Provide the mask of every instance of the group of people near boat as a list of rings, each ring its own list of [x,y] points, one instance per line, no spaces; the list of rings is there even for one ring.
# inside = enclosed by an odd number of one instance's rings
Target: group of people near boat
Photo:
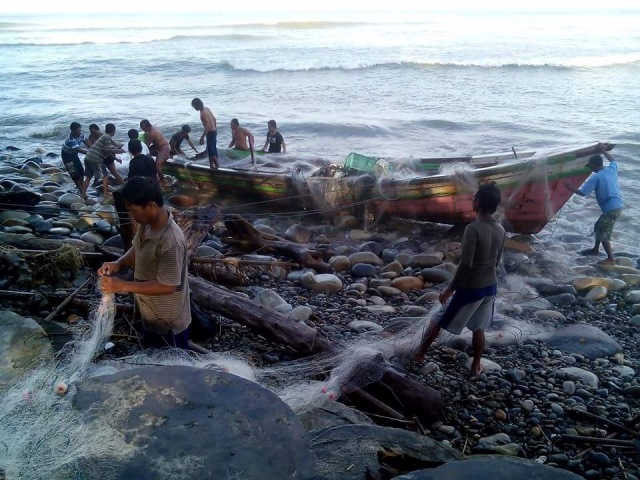
[[[163,133],[148,120],[144,119],[140,123],[141,132],[134,128],[128,131],[129,140],[127,148],[131,157],[128,177],[143,175],[155,179],[164,185],[163,165],[168,159],[176,155],[186,156],[181,145],[185,140],[195,153],[195,159],[208,157],[211,169],[219,168],[217,141],[217,123],[213,112],[198,98],[194,98],[191,103],[192,107],[199,112],[203,130],[199,143],[207,147],[200,153],[190,138],[191,126],[185,124],[167,140]],[[124,145],[115,141],[116,126],[111,122],[106,125],[103,134],[97,124],[91,124],[89,137],[85,137],[79,122],[71,122],[70,133],[62,145],[62,162],[85,199],[91,179],[97,181],[103,176],[103,193],[105,197],[108,192],[108,173],[112,174],[118,186],[124,184],[124,180],[116,168],[115,162],[122,162],[116,155],[125,153]],[[233,118],[230,123],[232,139],[228,148],[249,152],[255,164],[254,136],[249,130],[241,126],[237,118]],[[282,135],[278,130],[276,120],[268,120],[266,141],[260,152],[277,153],[286,153],[286,144]],[[80,161],[79,153],[85,154],[84,163]]]
[[[97,272],[102,276],[101,287],[104,293],[134,293],[140,308],[143,325],[143,342],[146,347],[188,348],[188,328],[191,322],[188,279],[188,255],[185,236],[165,206],[159,183],[148,176],[136,176],[125,185],[122,192],[128,212],[141,226],[135,236],[131,249],[115,262],[105,263]],[[477,215],[476,220],[467,226],[463,234],[461,259],[452,280],[438,297],[443,307],[423,333],[414,359],[420,362],[443,328],[453,334],[460,334],[465,327],[472,331],[473,360],[471,366],[472,375],[477,376],[483,372],[482,357],[485,344],[485,331],[492,323],[498,282],[497,271],[502,255],[505,242],[505,230],[494,215],[501,202],[501,193],[495,183],[479,186],[473,198],[473,208]],[[603,145],[599,144],[598,149],[611,162],[605,169],[601,155],[591,155],[587,166],[593,173],[579,190],[566,183],[565,187],[580,195],[587,195],[594,191],[603,213],[595,224],[596,246],[583,254],[596,254],[602,242],[607,254],[606,263],[613,263],[610,239],[613,227],[622,207],[622,199],[618,182],[616,162]],[[130,281],[114,276],[124,267],[133,267],[135,281]]]

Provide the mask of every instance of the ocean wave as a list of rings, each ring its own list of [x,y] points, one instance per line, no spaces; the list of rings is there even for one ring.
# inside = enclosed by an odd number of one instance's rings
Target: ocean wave
[[[358,137],[383,136],[391,135],[392,131],[383,126],[367,123],[357,123],[349,122],[345,123],[339,122],[296,122],[281,125],[283,135],[290,134],[298,134],[306,136],[312,136],[337,138]]]
[[[242,28],[267,28],[287,30],[327,29],[357,26],[367,25],[370,23],[362,22],[330,21],[283,21],[285,22],[267,23],[250,23],[244,24],[224,25],[225,27]]]
[[[560,68],[564,69],[575,68],[591,68],[640,63],[640,53],[631,53],[629,54],[617,54],[597,56],[580,56],[563,59],[551,58],[530,59],[523,61],[506,62],[500,59],[492,59],[469,61],[412,60],[399,62],[400,64],[408,66],[425,67],[463,67],[486,68]]]
[[[69,131],[69,125],[57,124],[56,125],[36,126],[26,128],[23,134],[26,137],[37,139],[63,138]]]
[[[141,38],[125,40],[120,40],[115,36],[107,35],[100,39],[84,39],[80,37],[63,41],[56,39],[45,39],[37,41],[25,41],[17,40],[10,42],[0,43],[0,48],[23,47],[59,47],[68,46],[99,45],[106,44],[110,45],[131,44],[145,44],[161,42],[180,42],[192,40],[239,41],[252,41],[264,39],[265,35],[238,34],[176,35],[169,34],[165,36],[157,35],[151,38]]]
[[[37,37],[42,32],[31,29],[15,29],[14,27],[20,25],[8,22],[0,22],[0,28],[11,29],[14,34],[21,34],[10,40],[0,43],[0,47],[15,46],[53,46],[99,44],[131,44],[204,39],[227,40],[234,40],[238,41],[260,39],[266,36],[276,35],[278,30],[303,30],[326,29],[363,25],[368,24],[356,22],[308,21],[293,22],[199,25],[134,26],[126,27],[101,26],[97,25],[88,27],[82,26],[71,28],[51,28],[44,37]],[[127,38],[123,39],[118,32],[125,32]],[[187,31],[194,31],[193,35],[183,33]],[[213,30],[219,33],[207,33]],[[260,33],[246,33],[250,31]],[[233,31],[242,31],[238,33]]]
[[[563,69],[586,68],[598,68],[622,65],[640,64],[640,53],[587,57],[575,57],[561,60],[547,59],[530,60],[522,62],[507,62],[497,59],[491,59],[479,61],[412,60],[370,61],[352,58],[327,61],[324,57],[313,56],[308,59],[271,62],[257,66],[254,61],[238,60],[224,62],[232,69],[239,71],[250,71],[262,73],[275,72],[317,71],[330,70],[365,70],[379,68],[412,68],[416,69],[433,68],[443,69],[451,68],[508,69]]]

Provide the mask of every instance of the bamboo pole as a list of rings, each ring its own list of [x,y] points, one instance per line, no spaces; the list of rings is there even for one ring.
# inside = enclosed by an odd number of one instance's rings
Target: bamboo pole
[[[74,298],[76,294],[93,281],[93,277],[89,277],[77,288],[55,309],[43,320],[50,321]]]

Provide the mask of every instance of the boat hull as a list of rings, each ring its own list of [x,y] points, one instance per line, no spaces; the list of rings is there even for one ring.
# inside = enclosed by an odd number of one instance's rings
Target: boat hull
[[[370,174],[336,177],[312,176],[297,178],[295,174],[229,169],[210,170],[206,165],[167,163],[164,171],[184,181],[214,189],[217,197],[229,196],[240,200],[235,211],[241,211],[244,206],[253,205],[267,212],[284,210],[293,212],[312,211],[327,213],[366,206],[370,215],[408,218],[452,225],[469,223],[476,218],[471,203],[478,185],[495,182],[502,194],[501,217],[507,232],[537,234],[557,213],[573,194],[563,183],[578,188],[591,172],[585,166],[589,157],[597,152],[596,144],[587,147],[569,148],[529,154],[524,158],[507,159],[507,155],[483,156],[475,163],[476,167],[447,174],[441,173],[403,178],[389,176],[380,178]],[[451,159],[426,159],[428,165],[451,164]],[[474,157],[470,157],[465,164],[474,165]]]

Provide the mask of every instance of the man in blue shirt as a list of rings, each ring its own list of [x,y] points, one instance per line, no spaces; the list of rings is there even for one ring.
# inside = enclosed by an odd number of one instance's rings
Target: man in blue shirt
[[[598,144],[599,149],[609,162],[609,166],[604,168],[602,156],[598,155],[591,156],[586,166],[592,170],[592,174],[578,190],[574,188],[565,182],[565,186],[570,190],[579,195],[586,196],[594,192],[602,213],[594,225],[595,243],[593,248],[580,252],[584,255],[598,255],[601,242],[607,255],[607,259],[599,263],[606,265],[615,264],[610,242],[613,227],[622,210],[623,202],[618,180],[618,167],[613,157],[608,153],[603,144]]]

